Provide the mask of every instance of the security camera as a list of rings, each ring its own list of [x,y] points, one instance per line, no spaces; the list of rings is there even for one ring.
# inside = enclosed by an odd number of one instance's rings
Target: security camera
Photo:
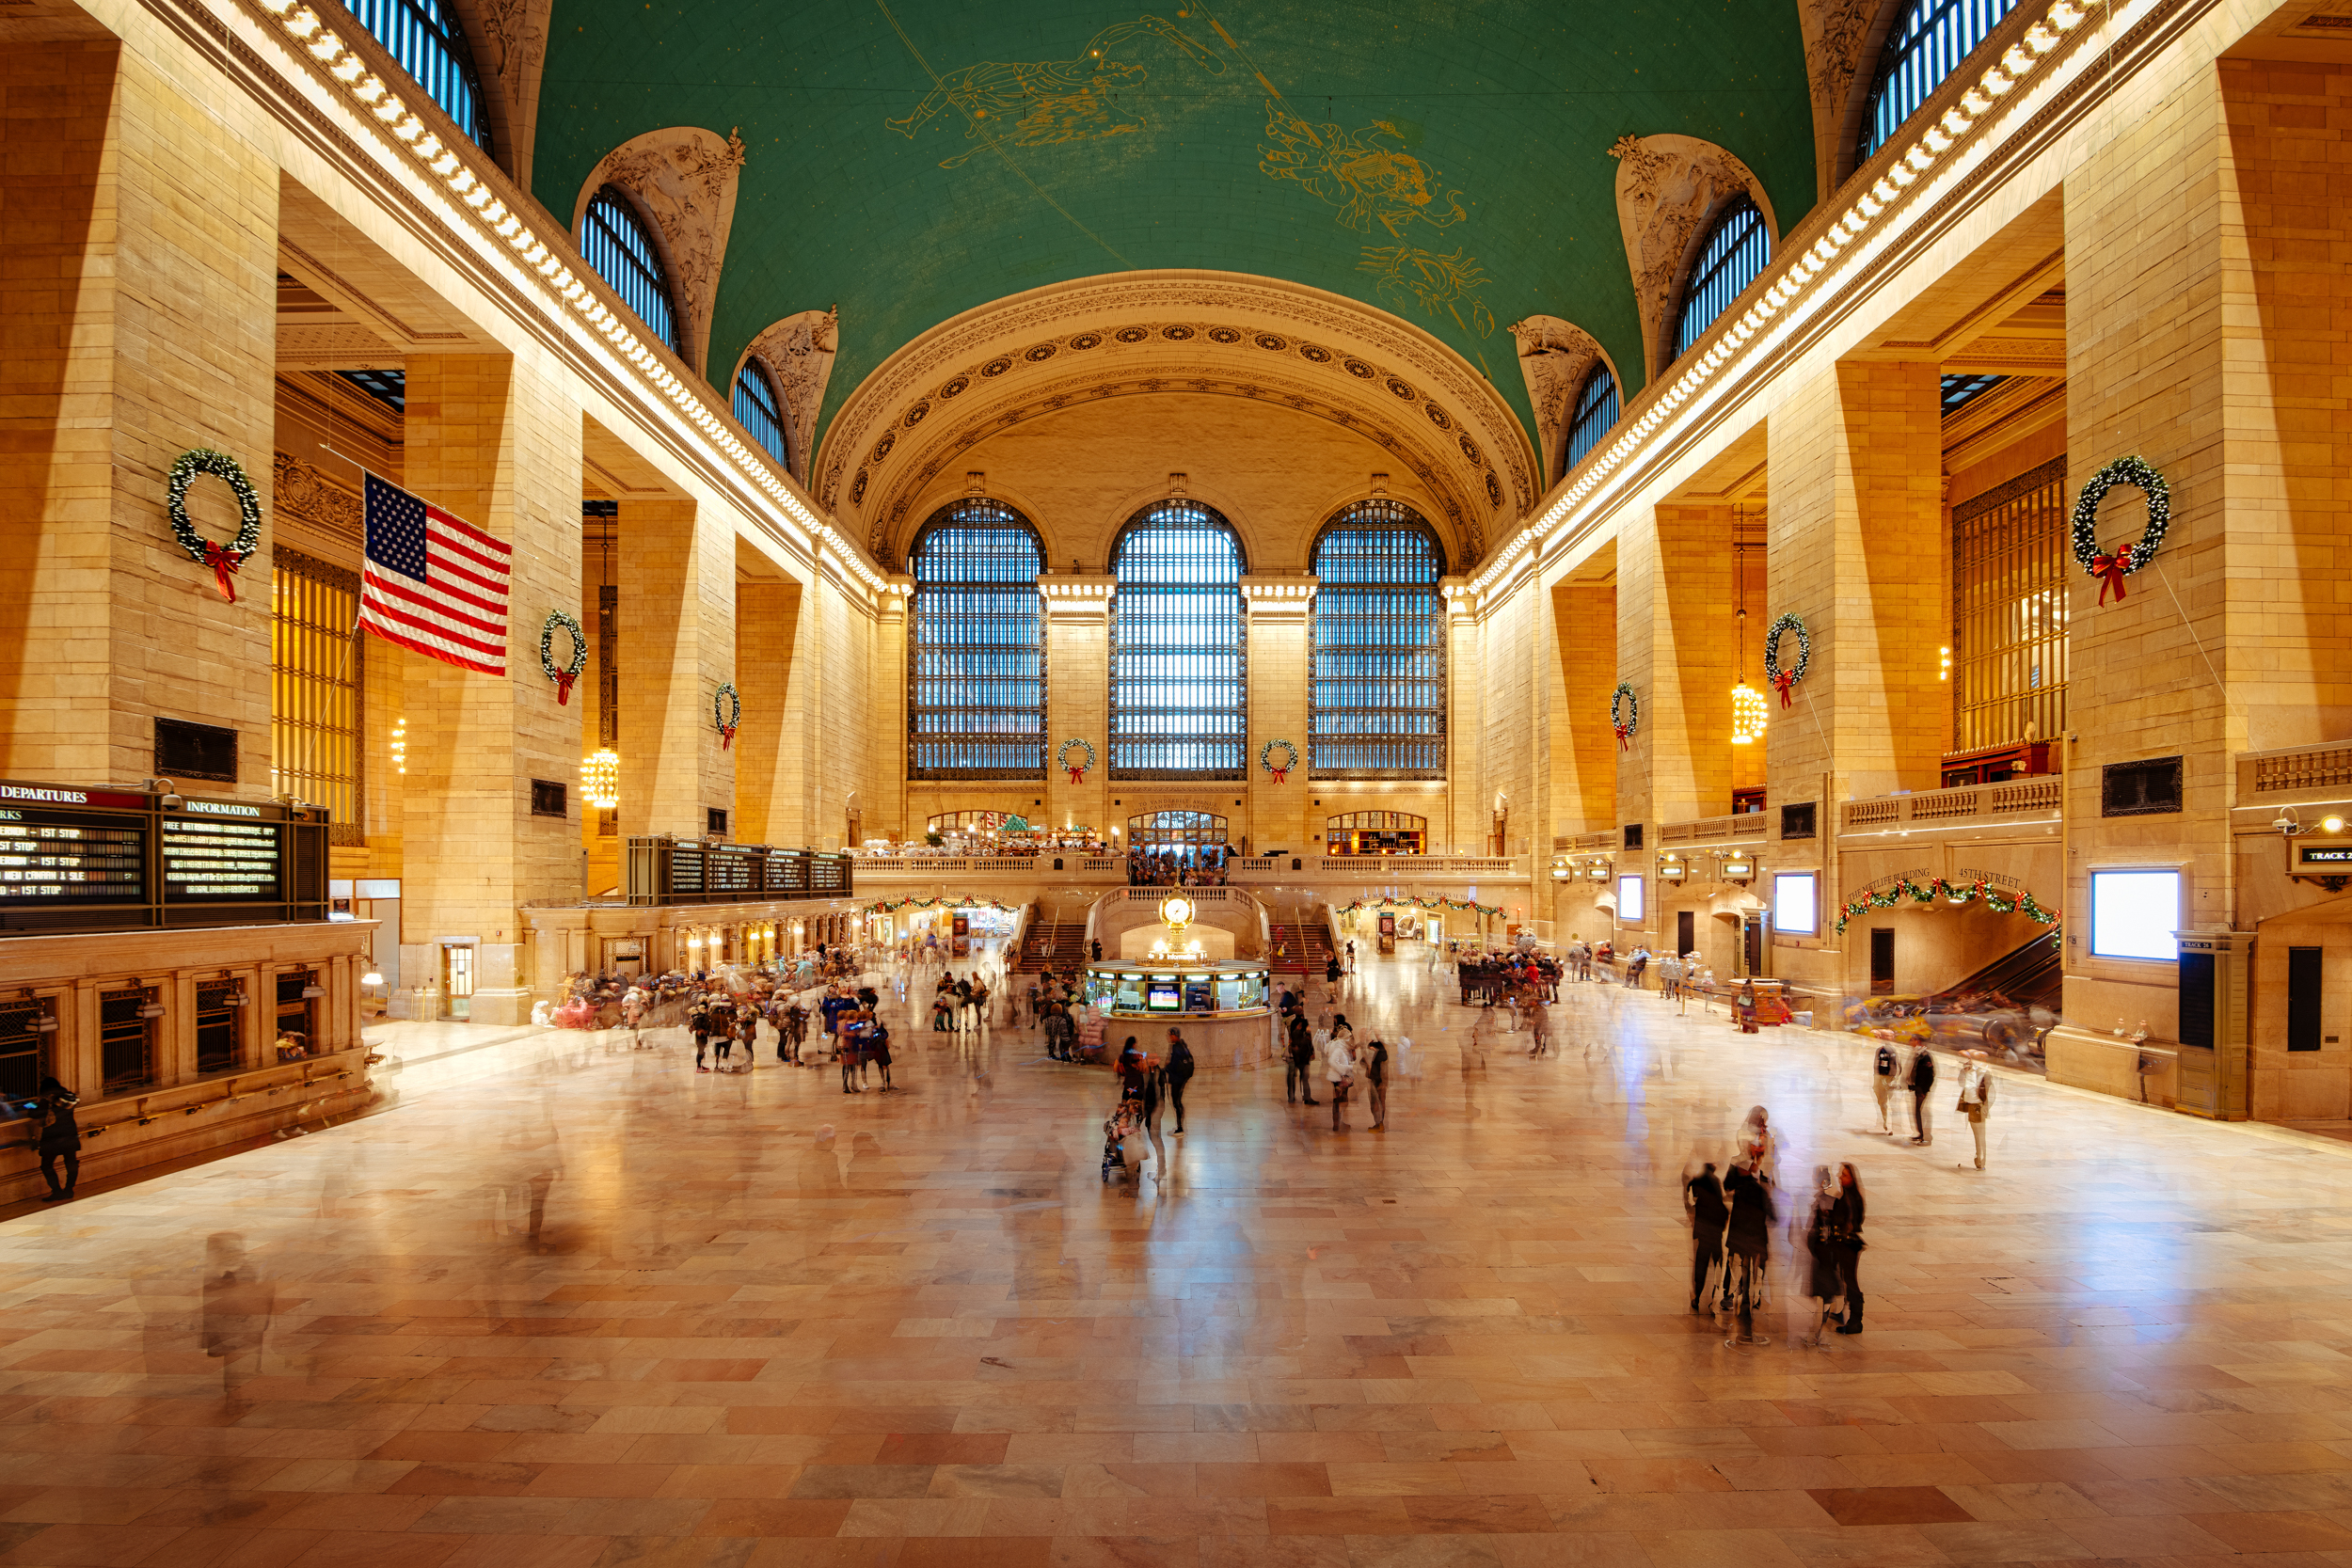
[[[2290,810],[2283,810],[2280,816],[2273,820],[2272,827],[2283,836],[2292,837],[2300,834],[2303,830],[2296,816]]]

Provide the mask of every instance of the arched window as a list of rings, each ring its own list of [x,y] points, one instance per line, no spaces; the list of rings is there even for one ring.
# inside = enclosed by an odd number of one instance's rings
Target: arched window
[[[654,240],[627,198],[609,185],[592,199],[583,214],[580,243],[581,258],[610,284],[653,335],[675,352],[679,347],[670,288]]]
[[[1892,138],[1904,123],[2012,8],[2016,0],[1911,0],[1889,31],[1867,98],[1856,150],[1857,167]]]
[[[478,76],[462,25],[453,11],[441,0],[347,0],[347,8],[466,135],[488,151],[491,140],[484,114]]]
[[[736,379],[733,397],[734,412],[739,421],[781,467],[789,467],[788,445],[785,422],[783,400],[764,362],[755,356],[747,357]]]
[[[909,776],[917,779],[1043,778],[1047,762],[1043,600],[1037,584],[1044,563],[1043,545],[1025,519],[999,502],[973,497],[944,508],[930,519],[910,555],[910,573],[915,580],[909,624]]]
[[[1742,195],[1719,216],[1703,245],[1685,292],[1677,325],[1674,354],[1677,358],[1688,351],[1740,293],[1759,276],[1769,260],[1771,239],[1762,214],[1752,198]]]
[[[1372,499],[1349,506],[1327,526],[1314,547],[1313,567],[1319,581],[1313,607],[1311,778],[1438,779],[1445,777],[1444,626],[1438,587],[1444,564],[1435,534],[1413,509],[1391,499]]]
[[[1245,633],[1240,578],[1245,569],[1239,540],[1222,515],[1194,500],[1171,499],[1155,504],[1130,521],[1114,546],[1110,567],[1116,581],[1111,625],[1110,776],[1114,779],[1245,779]]]
[[[1596,364],[1578,391],[1565,434],[1561,476],[1572,472],[1618,420],[1620,409],[1619,389],[1613,374],[1605,362]]]

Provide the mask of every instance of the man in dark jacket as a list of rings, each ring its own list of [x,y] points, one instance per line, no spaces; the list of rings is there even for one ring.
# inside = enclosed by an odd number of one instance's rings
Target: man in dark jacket
[[[1927,1146],[1932,1144],[1930,1100],[1936,1079],[1936,1069],[1931,1052],[1922,1044],[1915,1052],[1908,1084],[1914,1098],[1915,1135],[1912,1141],[1915,1145]]]
[[[45,1202],[72,1201],[78,1184],[79,1149],[82,1145],[75,1114],[78,1097],[53,1075],[42,1079],[41,1093],[31,1115],[39,1123],[37,1145],[41,1169],[50,1190]],[[62,1162],[65,1179],[60,1182],[56,1168]]]
[[[1728,1212],[1714,1163],[1707,1162],[1700,1172],[1685,1181],[1684,1204],[1692,1225],[1692,1249],[1691,1311],[1701,1312],[1711,1271],[1722,1263]]]
[[[1312,1106],[1318,1103],[1312,1096],[1310,1070],[1315,1055],[1311,1032],[1303,1014],[1294,1012],[1289,1022],[1286,1082],[1286,1101],[1303,1096],[1305,1104]]]
[[[1740,1338],[1753,1341],[1753,1310],[1762,1292],[1775,1211],[1769,1188],[1749,1162],[1735,1163],[1724,1177],[1724,1187],[1730,1210],[1726,1238],[1727,1260],[1725,1272],[1726,1296],[1736,1291]]]
[[[1188,1043],[1183,1037],[1180,1029],[1171,1026],[1168,1032],[1165,1075],[1169,1106],[1175,1115],[1175,1133],[1184,1132],[1184,1089],[1196,1069],[1196,1063]]]

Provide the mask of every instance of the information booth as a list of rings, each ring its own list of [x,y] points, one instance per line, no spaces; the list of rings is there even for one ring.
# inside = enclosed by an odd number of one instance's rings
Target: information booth
[[[1260,960],[1194,962],[1161,959],[1105,961],[1085,966],[1083,999],[1105,1019],[1105,1044],[1115,1049],[1130,1034],[1154,1056],[1164,1052],[1167,1026],[1180,1027],[1198,1056],[1207,1063],[1213,1053],[1244,1049],[1254,1059],[1268,1039],[1270,970]]]

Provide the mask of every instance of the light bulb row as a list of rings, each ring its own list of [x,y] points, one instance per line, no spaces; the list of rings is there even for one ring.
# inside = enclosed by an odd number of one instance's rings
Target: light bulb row
[[[807,508],[661,358],[659,353],[628,328],[621,316],[596,297],[579,275],[470,170],[457,150],[442,142],[369,65],[300,0],[252,0],[338,82],[350,98],[448,189],[484,231],[503,243],[542,284],[589,324],[709,442],[728,455],[737,469],[800,527],[828,546],[863,580],[869,594],[880,595],[886,583],[850,542]]]
[[[1947,111],[1805,250],[1788,265],[1779,278],[1586,467],[1573,485],[1533,525],[1521,531],[1499,559],[1472,585],[1483,594],[1539,539],[1562,526],[1586,498],[1764,327],[1806,292],[1816,277],[1867,231],[1885,212],[2048,56],[2090,14],[2073,0],[2060,0],[1950,108]]]

